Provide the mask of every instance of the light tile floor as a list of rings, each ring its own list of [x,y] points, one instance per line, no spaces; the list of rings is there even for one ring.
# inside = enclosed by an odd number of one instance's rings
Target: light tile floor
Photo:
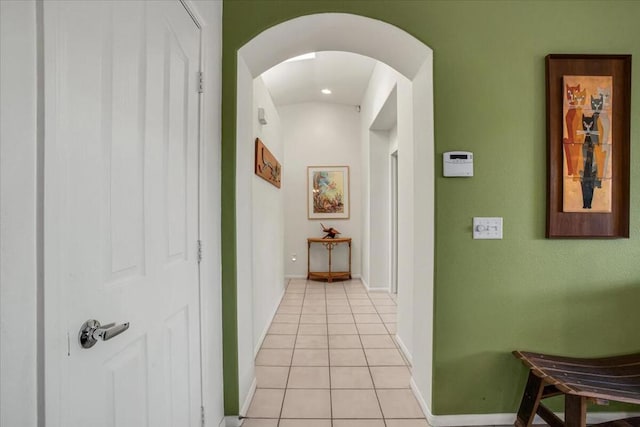
[[[393,339],[396,329],[396,303],[393,296],[380,292],[367,293],[361,282],[356,280],[327,283],[294,279],[290,281],[284,296],[256,359],[257,388],[242,427],[429,427],[427,422],[410,388],[410,373],[405,359]]]

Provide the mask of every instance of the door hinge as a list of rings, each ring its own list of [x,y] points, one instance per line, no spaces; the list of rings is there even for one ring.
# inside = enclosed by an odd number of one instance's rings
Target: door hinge
[[[205,411],[203,406],[201,406],[201,427],[204,427],[205,425]]]
[[[198,75],[198,93],[204,93],[204,79],[203,72],[199,72]]]
[[[197,242],[197,260],[198,264],[200,264],[202,260],[202,242],[203,241],[199,240]]]

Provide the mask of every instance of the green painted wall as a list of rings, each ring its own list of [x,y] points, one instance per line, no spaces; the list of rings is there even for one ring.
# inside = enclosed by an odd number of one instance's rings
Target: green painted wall
[[[311,1],[225,0],[223,16],[223,287],[225,331],[225,381],[227,414],[237,413],[237,381],[233,381],[235,326],[235,264],[234,221],[235,57],[237,49],[266,28],[298,16],[321,12],[347,12],[382,20],[404,29],[434,50],[436,173],[436,232],[434,396],[434,415],[514,412],[517,406],[527,371],[509,354],[514,348],[583,356],[640,351],[640,149],[640,103],[639,65],[634,63],[632,80],[631,169],[631,238],[622,240],[545,240],[546,160],[544,57],[550,53],[626,53],[640,61],[640,2],[636,1]],[[475,176],[471,179],[442,179],[440,153],[457,149],[475,152]],[[471,235],[472,216],[504,216],[504,239],[500,241],[473,241]]]

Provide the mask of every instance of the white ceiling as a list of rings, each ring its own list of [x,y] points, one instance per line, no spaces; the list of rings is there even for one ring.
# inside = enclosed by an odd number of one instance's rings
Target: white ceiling
[[[352,53],[332,51],[328,52],[317,52],[315,58],[281,63],[264,72],[261,76],[276,106],[307,102],[326,102],[350,105],[359,105],[366,90],[374,67],[377,61],[368,57]],[[322,94],[321,89],[329,88],[333,92],[329,95]]]

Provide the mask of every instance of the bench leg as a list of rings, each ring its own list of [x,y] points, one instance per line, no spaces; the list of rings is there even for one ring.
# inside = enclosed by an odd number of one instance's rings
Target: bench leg
[[[585,397],[584,397],[567,394],[565,396],[565,427],[586,427],[586,416],[587,402]]]
[[[542,379],[530,372],[517,415],[517,419],[514,426],[521,427],[530,427],[532,424],[542,397],[544,386]]]

